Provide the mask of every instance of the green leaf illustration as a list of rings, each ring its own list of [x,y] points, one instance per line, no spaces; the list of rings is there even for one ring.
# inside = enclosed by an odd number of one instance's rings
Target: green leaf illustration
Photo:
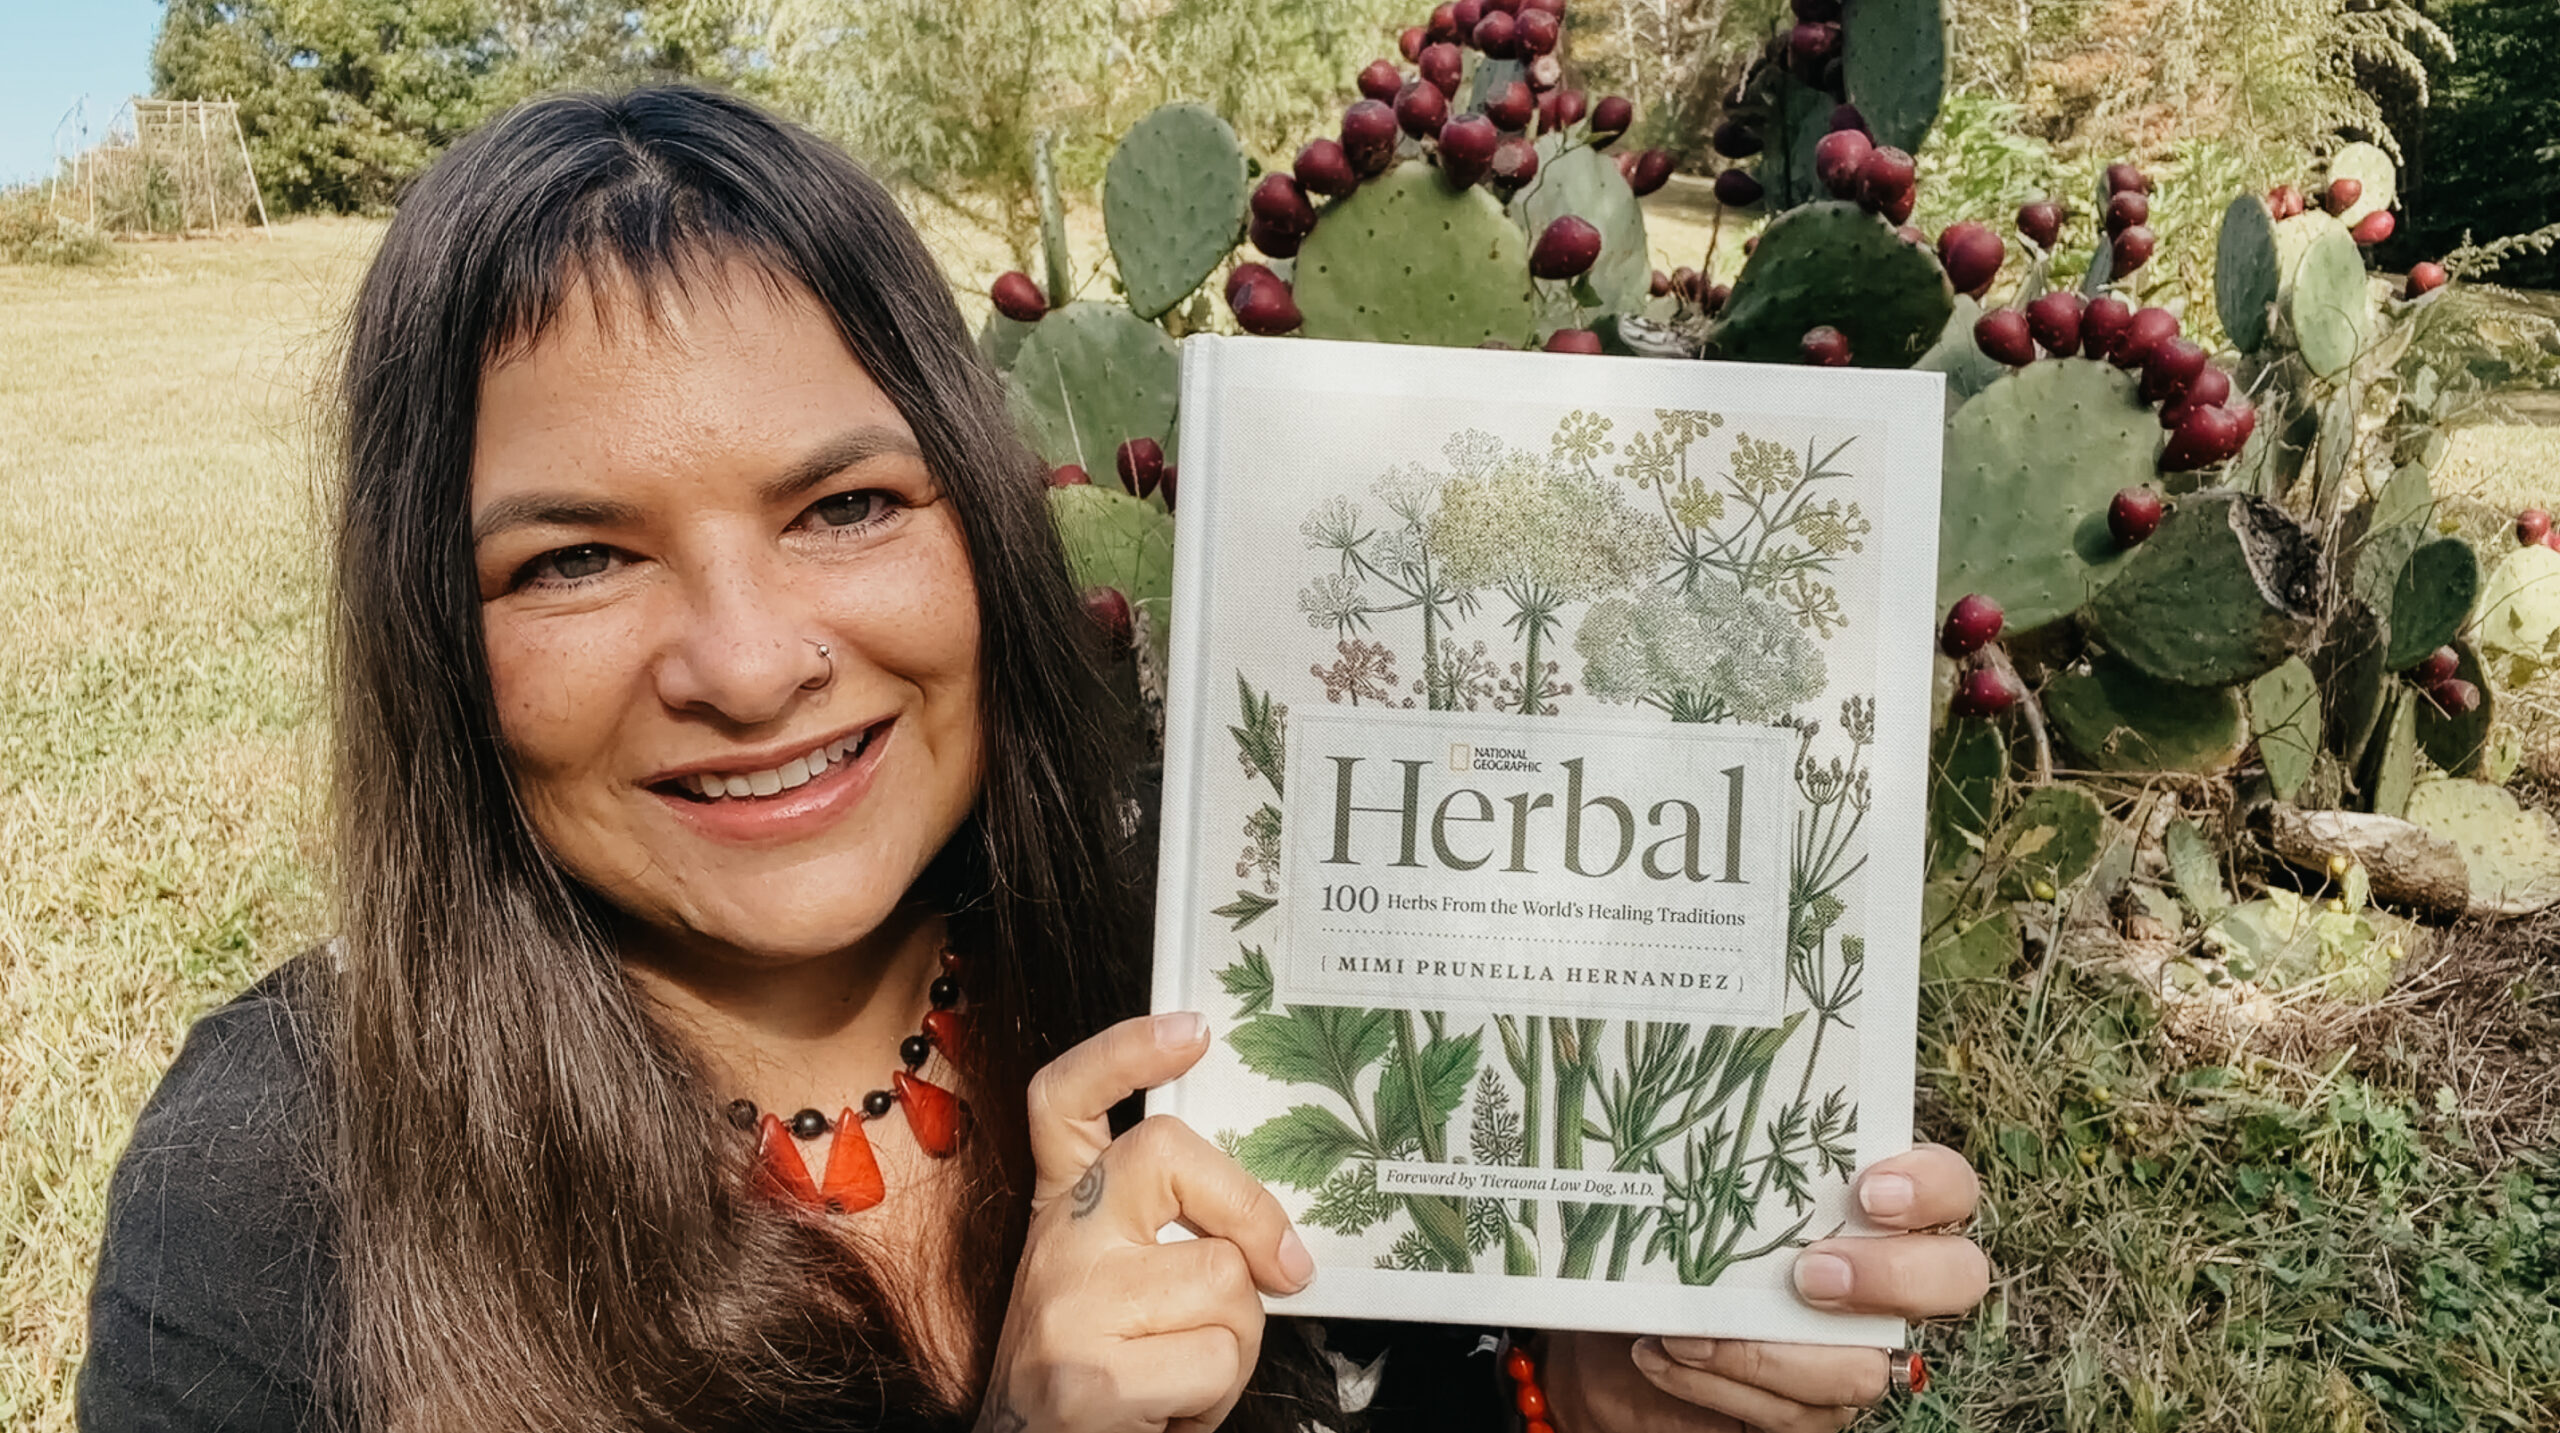
[[[1244,724],[1228,728],[1238,744],[1239,757],[1248,775],[1257,775],[1269,781],[1275,793],[1283,792],[1285,754],[1282,721],[1287,711],[1266,694],[1258,696],[1239,670],[1237,678],[1240,705]]]
[[[1227,994],[1240,1001],[1235,1018],[1246,1019],[1268,1012],[1273,1002],[1274,981],[1265,952],[1260,948],[1242,947],[1243,960],[1216,973]]]
[[[1212,914],[1230,919],[1234,929],[1240,930],[1277,906],[1277,900],[1240,889],[1234,902],[1213,909]]]
[[[1236,1150],[1237,1161],[1260,1179],[1312,1190],[1322,1186],[1344,1160],[1363,1152],[1364,1140],[1335,1114],[1317,1105],[1296,1105],[1246,1134]]]
[[[1434,1038],[1424,1044],[1418,1055],[1432,1130],[1444,1128],[1466,1093],[1479,1061],[1481,1031],[1454,1038]],[[1415,1118],[1413,1095],[1408,1081],[1391,1077],[1381,1080],[1376,1105],[1380,1139],[1389,1151],[1425,1144],[1423,1124]]]
[[[1256,1074],[1285,1083],[1318,1084],[1356,1104],[1355,1083],[1361,1071],[1384,1056],[1392,1039],[1388,1013],[1337,1007],[1301,1006],[1284,1013],[1259,1015],[1229,1034],[1228,1043],[1241,1062]]]
[[[1348,1235],[1358,1235],[1392,1215],[1402,1204],[1401,1198],[1380,1193],[1376,1187],[1375,1162],[1362,1160],[1338,1171],[1325,1181],[1299,1222]]]

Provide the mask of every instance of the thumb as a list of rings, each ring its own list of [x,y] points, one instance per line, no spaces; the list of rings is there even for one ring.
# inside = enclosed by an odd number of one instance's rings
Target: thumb
[[[1179,1012],[1122,1021],[1070,1049],[1034,1076],[1027,1094],[1028,1133],[1035,1165],[1034,1213],[1072,1186],[1112,1142],[1107,1112],[1131,1094],[1161,1085],[1188,1071],[1207,1050],[1206,1018],[1195,1012]]]

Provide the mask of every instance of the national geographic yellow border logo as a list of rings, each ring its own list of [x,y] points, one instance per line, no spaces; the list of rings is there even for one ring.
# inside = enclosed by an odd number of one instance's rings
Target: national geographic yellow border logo
[[[1472,771],[1474,751],[1472,745],[1465,743],[1450,743],[1448,756],[1449,768],[1452,772],[1463,773]]]

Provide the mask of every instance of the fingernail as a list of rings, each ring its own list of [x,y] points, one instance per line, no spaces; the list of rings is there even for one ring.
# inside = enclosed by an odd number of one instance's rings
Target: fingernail
[[[1794,1280],[1800,1295],[1809,1300],[1827,1301],[1840,1299],[1849,1292],[1852,1284],[1852,1267],[1843,1259],[1830,1254],[1809,1253],[1798,1257],[1793,1270]]]
[[[1879,1174],[1868,1177],[1859,1184],[1859,1198],[1862,1208],[1871,1217],[1883,1218],[1901,1215],[1912,1207],[1916,1190],[1909,1177],[1898,1174]]]
[[[1670,1362],[1659,1339],[1645,1336],[1635,1341],[1631,1350],[1632,1359],[1640,1368],[1650,1372],[1658,1372],[1668,1367]]]
[[[1157,1043],[1161,1049],[1171,1050],[1186,1048],[1199,1042],[1205,1034],[1205,1018],[1197,1012],[1175,1012],[1154,1017],[1154,1031]]]
[[[1693,1338],[1666,1338],[1661,1340],[1662,1350],[1670,1357],[1682,1363],[1702,1367],[1711,1361],[1717,1346],[1716,1340]]]
[[[1311,1283],[1316,1271],[1315,1261],[1295,1229],[1285,1230],[1278,1252],[1278,1261],[1284,1274],[1294,1281],[1289,1292],[1300,1291]]]

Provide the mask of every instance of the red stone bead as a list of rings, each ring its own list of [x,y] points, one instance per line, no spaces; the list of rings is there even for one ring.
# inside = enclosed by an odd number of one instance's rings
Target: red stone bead
[[[1917,1395],[1926,1391],[1930,1379],[1923,1356],[1918,1351],[1910,1351],[1907,1357],[1906,1369],[1909,1394]]]
[[[938,1049],[954,1064],[964,1063],[969,1049],[967,1025],[964,1018],[956,1010],[930,1010],[923,1016],[922,1029]]]
[[[1516,1394],[1516,1406],[1525,1419],[1543,1420],[1548,1410],[1547,1400],[1542,1391],[1534,1382],[1520,1384]]]
[[[879,1204],[885,1196],[885,1183],[861,1121],[849,1107],[839,1117],[819,1196],[830,1211],[847,1213],[864,1211]]]
[[[1536,1373],[1535,1363],[1525,1350],[1514,1347],[1507,1353],[1504,1363],[1505,1372],[1516,1382],[1525,1383],[1534,1380]]]
[[[1555,1433],[1552,1424],[1542,1419],[1531,1419],[1527,1423],[1523,1433]]]
[[[758,1154],[761,1175],[769,1193],[813,1205],[820,1203],[820,1195],[788,1129],[778,1115],[767,1112],[761,1118]]]
[[[894,1071],[892,1079],[898,1100],[905,1106],[909,1126],[920,1147],[935,1158],[950,1157],[958,1147],[965,1107],[950,1091],[901,1071]]]
[[[940,966],[944,972],[956,975],[961,968],[961,956],[954,950],[947,947],[940,952]]]

